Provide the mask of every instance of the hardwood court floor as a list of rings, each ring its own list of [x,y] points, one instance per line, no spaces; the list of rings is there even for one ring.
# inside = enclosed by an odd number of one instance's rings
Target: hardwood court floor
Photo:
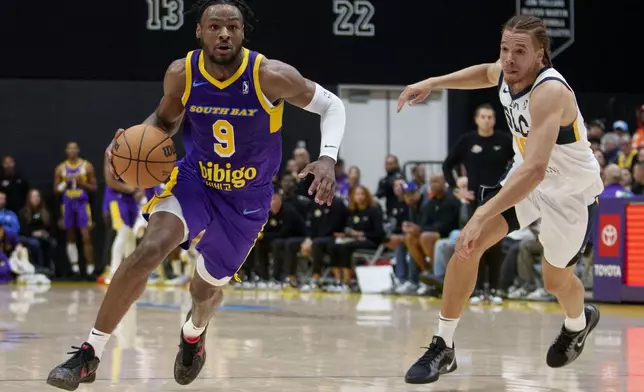
[[[644,306],[599,306],[603,317],[594,334],[589,337],[584,354],[570,367],[553,371],[545,365],[545,352],[563,322],[555,304],[512,302],[499,308],[479,307],[466,309],[456,336],[458,371],[431,385],[415,386],[404,384],[403,377],[407,369],[423,351],[420,347],[427,345],[436,325],[439,301],[421,298],[319,294],[228,291],[222,310],[208,332],[208,360],[199,378],[190,386],[182,387],[173,381],[172,367],[177,348],[179,330],[190,303],[188,293],[181,289],[148,289],[136,307],[131,310],[106,348],[95,384],[79,386],[78,391],[230,391],[295,392],[482,391],[499,392],[576,391],[627,392],[644,391]],[[55,391],[43,382],[52,367],[65,359],[71,345],[78,345],[86,339],[104,290],[91,286],[55,286],[46,292],[38,293],[23,287],[0,287],[0,391]]]

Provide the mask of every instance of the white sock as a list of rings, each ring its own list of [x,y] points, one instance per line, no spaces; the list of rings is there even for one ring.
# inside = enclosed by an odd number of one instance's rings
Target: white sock
[[[111,248],[111,256],[110,273],[112,277],[116,272],[125,257],[132,253],[136,245],[136,238],[132,229],[124,225],[117,231],[116,236]]]
[[[71,264],[78,264],[79,258],[79,253],[76,244],[72,243],[67,243],[67,255],[69,260]]]
[[[100,358],[105,346],[109,340],[112,335],[100,331],[92,327],[89,337],[87,341],[94,349],[96,357]]]
[[[444,317],[439,313],[438,331],[436,335],[442,338],[445,342],[447,347],[450,348],[453,346],[453,337],[460,318],[453,319],[449,319]]]
[[[586,327],[586,323],[585,310],[583,310],[580,316],[574,318],[566,317],[564,323],[565,328],[570,332],[577,332],[581,331]]]
[[[193,322],[192,317],[184,324],[183,329],[183,333],[184,337],[190,338],[192,339],[197,338],[201,336],[205,330],[205,326],[201,328],[195,326]]]

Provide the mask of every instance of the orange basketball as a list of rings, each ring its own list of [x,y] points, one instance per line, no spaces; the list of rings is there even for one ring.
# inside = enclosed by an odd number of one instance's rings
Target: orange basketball
[[[176,162],[176,150],[172,139],[160,129],[151,125],[141,124],[132,127],[126,130],[115,141],[112,152],[113,158],[112,162],[117,176],[130,185],[142,188],[148,188],[156,186],[166,181],[170,175]]]

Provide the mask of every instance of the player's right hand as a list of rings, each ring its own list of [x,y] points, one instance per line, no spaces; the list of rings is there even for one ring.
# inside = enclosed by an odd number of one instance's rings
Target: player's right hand
[[[119,179],[119,178],[113,165],[113,159],[112,161],[113,152],[112,154],[114,144],[116,140],[125,130],[123,129],[118,129],[114,137],[108,146],[105,152],[106,160],[107,158],[108,168],[110,172],[114,177],[115,179]]]
[[[398,102],[397,108],[397,112],[400,112],[405,104],[407,103],[411,106],[425,101],[432,91],[431,87],[428,87],[426,81],[423,81],[406,87],[399,97]]]

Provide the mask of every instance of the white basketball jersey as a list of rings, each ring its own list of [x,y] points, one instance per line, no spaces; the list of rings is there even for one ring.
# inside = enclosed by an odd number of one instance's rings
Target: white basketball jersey
[[[577,116],[573,123],[560,129],[556,144],[552,152],[544,180],[538,185],[537,189],[549,193],[574,194],[587,191],[593,198],[603,191],[603,184],[600,175],[600,167],[590,148],[590,144],[587,138],[587,130],[581,113],[577,105]],[[551,67],[544,67],[538,75],[534,84],[520,92],[513,93],[501,75],[498,91],[501,102],[503,106],[507,122],[513,136],[514,162],[507,176],[501,182],[502,186],[512,173],[522,164],[525,144],[532,125],[529,108],[530,98],[533,89],[545,81],[554,80],[564,84],[572,93],[572,90],[560,73]]]

